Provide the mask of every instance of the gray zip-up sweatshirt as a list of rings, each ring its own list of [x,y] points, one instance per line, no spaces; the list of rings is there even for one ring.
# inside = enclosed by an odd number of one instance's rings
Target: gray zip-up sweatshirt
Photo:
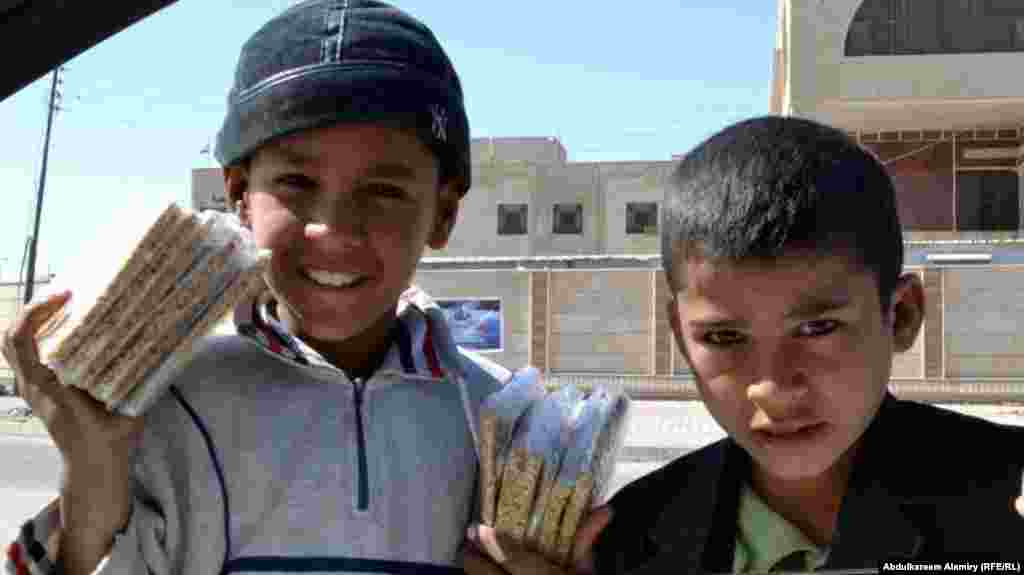
[[[483,398],[512,377],[509,371],[455,346],[439,308],[415,287],[403,296],[397,341],[379,370],[366,382],[352,381],[275,322],[262,302],[246,302],[235,311],[233,334],[210,336],[197,345],[192,360],[176,374],[170,392],[145,414],[143,438],[134,461],[134,498],[131,519],[96,572],[172,574],[317,572],[322,573],[459,573],[457,552],[474,508],[477,467],[474,439],[477,410]],[[49,535],[61,520],[56,500],[28,522],[7,552],[7,573],[52,572],[47,553]]]

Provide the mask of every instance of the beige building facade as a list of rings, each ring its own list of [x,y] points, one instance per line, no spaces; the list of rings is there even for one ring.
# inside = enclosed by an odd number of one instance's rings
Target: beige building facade
[[[902,218],[912,240],[983,240],[1020,237],[1024,212],[1021,208],[1021,167],[1024,162],[1024,77],[1016,72],[1024,67],[1024,3],[998,0],[935,1],[931,0],[779,0],[771,105],[772,113],[810,118],[844,129],[886,162],[898,190]]]
[[[1018,328],[1024,318],[1024,195],[1021,191],[1024,161],[1024,76],[1015,72],[1024,68],[1024,2],[993,0],[936,2],[932,0],[780,0],[770,112],[812,118],[845,130],[886,163],[896,187],[906,239],[906,271],[920,275],[927,293],[927,320],[912,350],[896,358],[893,375],[895,381],[929,383],[1024,382],[1024,346]],[[573,162],[557,138],[478,138],[472,141],[473,187],[464,201],[450,245],[443,251],[426,253],[414,281],[437,298],[463,300],[484,299],[500,301],[501,348],[486,353],[509,368],[531,364],[553,375],[597,374],[670,384],[689,379],[689,368],[675,346],[665,311],[669,295],[658,256],[661,204],[674,161],[626,162]],[[195,206],[223,208],[220,170],[197,170],[192,179]]]

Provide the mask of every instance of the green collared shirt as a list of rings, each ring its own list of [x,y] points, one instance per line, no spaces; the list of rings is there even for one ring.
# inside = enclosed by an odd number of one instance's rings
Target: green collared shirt
[[[733,569],[734,573],[767,573],[779,561],[795,551],[805,550],[805,567],[807,571],[812,571],[824,564],[828,556],[828,548],[818,547],[798,528],[773,510],[752,490],[748,484],[744,483],[741,489],[738,513],[738,530]]]

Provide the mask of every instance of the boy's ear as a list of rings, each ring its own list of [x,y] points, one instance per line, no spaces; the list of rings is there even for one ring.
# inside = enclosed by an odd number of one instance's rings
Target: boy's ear
[[[923,284],[916,274],[908,273],[901,276],[898,280],[891,299],[889,314],[890,326],[893,331],[895,351],[901,353],[910,349],[918,336],[924,319],[925,309],[925,298]]]
[[[230,210],[235,210],[235,206],[239,207],[237,214],[241,222],[244,226],[248,226],[249,222],[246,198],[248,187],[248,175],[247,171],[244,167],[237,165],[223,167],[223,172],[225,191],[225,196],[228,202],[228,206]]]
[[[454,181],[451,180],[439,186],[438,197],[438,202],[432,229],[428,241],[429,247],[435,250],[441,250],[447,245],[457,218],[460,202]]]
[[[684,342],[679,315],[678,302],[678,294],[672,294],[666,303],[666,310],[677,348],[689,363],[689,359]]]

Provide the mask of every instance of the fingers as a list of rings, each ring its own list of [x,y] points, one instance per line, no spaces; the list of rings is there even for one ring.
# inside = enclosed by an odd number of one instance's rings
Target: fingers
[[[594,571],[593,552],[593,547],[600,534],[610,522],[612,518],[612,508],[606,505],[594,510],[589,514],[575,536],[573,548],[573,564],[576,571],[580,573],[590,573]]]
[[[38,349],[35,340],[35,335],[67,302],[70,296],[70,292],[66,290],[54,295],[41,302],[27,306],[4,335],[3,350],[4,355],[10,365],[16,369],[26,364],[39,363]]]
[[[485,525],[477,525],[469,528],[467,534],[468,539],[475,544],[485,552],[491,559],[499,564],[505,563],[507,559],[498,541],[498,537],[496,532],[492,527]]]
[[[486,556],[485,552],[472,545],[464,545],[461,555],[463,570],[470,575],[507,575],[507,573],[493,561]]]
[[[1024,517],[1024,495],[1023,495],[1015,499],[1014,505],[1016,510],[1018,514]]]
[[[470,528],[467,534],[470,540],[496,563],[504,569],[504,573],[515,575],[567,575],[565,571],[550,562],[540,554],[528,550],[496,532],[493,528],[485,525],[478,525]]]
[[[4,335],[2,350],[4,357],[16,374],[15,383],[16,393],[27,400],[35,409],[35,399],[34,395],[37,390],[49,396],[54,390],[54,386],[59,385],[53,372],[41,364],[35,335],[64,307],[70,297],[70,292],[66,290],[42,301],[28,306]]]
[[[553,575],[566,573],[545,559],[539,554],[530,552],[501,536],[491,527],[484,525],[476,525],[467,530],[467,537],[474,544],[480,555],[484,555],[513,575],[532,573]],[[593,546],[601,533],[611,521],[613,513],[611,507],[606,505],[593,510],[587,517],[574,538],[572,561],[576,573],[594,573]]]

